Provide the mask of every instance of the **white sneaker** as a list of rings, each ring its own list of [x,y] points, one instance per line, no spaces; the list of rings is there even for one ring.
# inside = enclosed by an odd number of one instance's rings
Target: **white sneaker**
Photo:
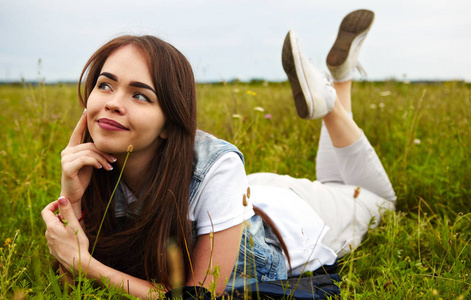
[[[357,60],[360,48],[374,20],[374,12],[367,10],[357,10],[348,14],[342,21],[339,30],[337,38],[327,57],[326,62],[334,81],[341,82],[352,80],[357,68],[362,76],[366,76],[366,73]]]
[[[335,90],[324,74],[317,70],[302,53],[298,45],[297,39],[293,31],[289,31],[285,39],[282,51],[282,64],[290,82],[298,115],[302,118],[307,119],[315,119],[320,118],[326,115],[332,110],[336,98],[336,94]]]

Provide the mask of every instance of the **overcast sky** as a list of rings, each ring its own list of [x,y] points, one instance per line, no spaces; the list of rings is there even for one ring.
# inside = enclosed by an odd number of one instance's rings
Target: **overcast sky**
[[[0,80],[38,80],[38,71],[49,82],[64,80],[77,80],[84,64],[94,51],[111,38],[124,33],[155,35],[171,43],[186,55],[192,64],[198,81],[205,81],[261,78],[269,80],[286,80],[281,64],[281,47],[288,29],[295,30],[304,53],[322,70],[326,70],[325,58],[336,37],[339,25],[343,17],[352,10],[366,8],[373,10],[376,15],[374,24],[360,51],[360,59],[371,80],[393,78],[441,80],[460,79],[471,81],[471,0],[401,0],[391,1],[369,0],[359,1],[347,0],[311,1],[299,0],[246,0],[234,1],[214,0],[130,1],[112,0],[108,1],[36,0],[0,0]],[[39,58],[42,64],[38,69]]]

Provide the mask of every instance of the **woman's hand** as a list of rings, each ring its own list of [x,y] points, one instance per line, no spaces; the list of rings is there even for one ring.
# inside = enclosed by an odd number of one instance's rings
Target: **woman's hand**
[[[89,241],[75,215],[71,205],[68,199],[61,196],[58,200],[51,203],[44,208],[41,214],[47,227],[45,234],[50,252],[67,271],[72,272],[72,269],[78,270],[80,265],[83,267],[87,264],[90,258],[89,250]],[[57,210],[61,211],[59,215],[54,214]]]
[[[62,185],[61,196],[66,196],[73,205],[80,205],[80,201],[84,193],[90,182],[91,176],[94,168],[98,169],[103,168],[109,171],[113,169],[110,163],[116,162],[116,158],[98,149],[94,143],[89,143],[81,144],[83,134],[87,126],[87,116],[85,110],[75,128],[71,136],[68,144],[61,154],[62,173],[61,184]]]
[[[94,279],[100,282],[105,277],[109,284],[121,288],[130,294],[140,298],[156,298],[160,290],[151,282],[134,277],[107,266],[93,258],[88,251],[89,247],[89,241],[77,219],[74,214],[70,201],[64,197],[60,197],[58,200],[51,203],[44,208],[41,214],[47,227],[45,234],[50,252],[58,261],[62,267],[61,272],[66,273],[65,279],[71,284],[71,278],[68,273],[76,275],[80,269],[86,277]],[[56,215],[55,213],[59,208],[60,214]]]

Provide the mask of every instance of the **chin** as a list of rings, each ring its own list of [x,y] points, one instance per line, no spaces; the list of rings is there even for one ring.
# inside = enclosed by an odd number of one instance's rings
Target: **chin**
[[[109,137],[105,137],[99,134],[95,135],[90,132],[93,142],[98,149],[106,153],[111,154],[118,154],[122,152],[126,152],[127,148],[127,144],[126,146],[121,143],[119,143],[118,139]]]
[[[95,140],[95,146],[100,150],[106,153],[110,154],[114,154],[116,155],[121,153],[125,153],[127,150],[127,146],[119,145],[115,145],[111,143],[97,142]]]

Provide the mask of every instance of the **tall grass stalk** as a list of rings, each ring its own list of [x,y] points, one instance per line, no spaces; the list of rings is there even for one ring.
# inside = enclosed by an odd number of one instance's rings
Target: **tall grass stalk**
[[[411,122],[406,141],[405,149],[404,153],[403,168],[405,169],[407,165],[407,159],[413,143],[415,135],[415,130],[417,122],[419,118],[419,115],[421,111],[422,103],[426,94],[426,89],[424,89],[420,98],[414,110],[414,114]]]
[[[184,283],[184,279],[185,277],[184,272],[184,268],[182,263],[182,259],[183,259],[181,250],[173,240],[170,240],[167,247],[167,252],[168,262],[170,269],[170,280],[172,287],[172,297],[177,299],[182,297],[182,287]]]
[[[19,231],[17,230],[13,238],[14,239],[6,239],[2,248],[0,248],[0,265],[1,269],[0,274],[0,299],[6,298],[6,294],[11,288],[15,286],[17,282],[21,277],[22,273],[26,270],[23,269],[16,271],[15,270],[11,271],[10,267],[14,264],[14,260],[17,249],[17,239],[19,236]]]
[[[78,266],[79,270],[78,275],[78,282],[76,286],[76,296],[77,300],[84,298],[81,292],[83,276],[87,274],[88,272],[88,266],[90,262],[89,260],[86,271],[84,275],[82,271],[81,259],[80,242],[78,238],[78,229],[75,233],[76,238],[76,242],[79,247],[78,248]]]
[[[244,280],[244,300],[246,300],[248,299],[249,287],[247,284],[247,277],[249,276],[247,273],[247,234],[245,234],[244,237],[244,270],[242,275]],[[248,227],[251,225],[247,226]]]
[[[109,208],[112,200],[120,181],[126,165],[128,158],[130,154],[133,150],[133,146],[129,145],[127,149],[127,153],[117,181],[111,195],[107,205],[103,216],[95,238],[94,244],[92,248],[92,250],[90,254],[90,259],[87,265],[87,268],[86,273],[88,273],[88,268],[90,264],[92,256],[94,252],[101,230],[103,224]]]
[[[30,191],[30,184],[29,179],[26,183],[27,195],[28,206],[29,214],[29,219],[31,228],[31,232],[33,233],[35,229],[34,223],[33,219],[34,220],[33,216],[31,200]]]
[[[195,294],[197,294],[196,284],[195,280],[195,276],[191,258],[191,254],[189,250],[187,238],[184,239],[185,251],[189,261],[191,276],[192,276],[192,280],[195,284]],[[186,232],[183,226],[183,223],[181,219],[181,215],[179,211],[178,204],[174,193],[170,190],[167,190],[171,193],[175,203],[178,218],[182,232]]]
[[[355,237],[351,240],[353,241],[354,245],[349,245],[351,252],[349,256],[349,257],[351,261],[349,265],[348,273],[347,278],[347,287],[346,291],[347,295],[349,295],[353,274],[353,267],[354,267],[352,262],[355,260],[355,249],[360,245],[356,245],[357,223],[357,199],[361,191],[360,187],[359,186],[355,188],[353,198],[354,203],[353,208],[353,237]]]

